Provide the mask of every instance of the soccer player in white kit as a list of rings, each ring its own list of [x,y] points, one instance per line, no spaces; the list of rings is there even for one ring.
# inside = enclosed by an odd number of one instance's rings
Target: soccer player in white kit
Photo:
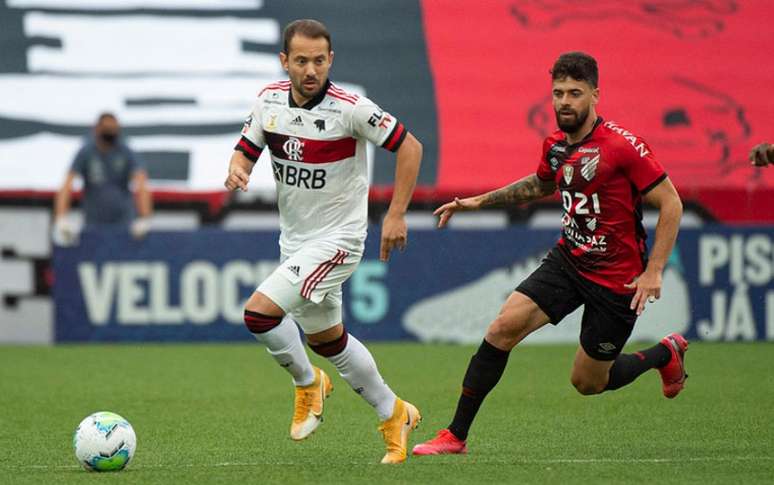
[[[323,403],[333,388],[328,374],[310,363],[295,323],[301,327],[312,350],[330,360],[344,380],[376,410],[387,451],[381,463],[400,463],[406,459],[408,436],[422,418],[414,405],[397,397],[381,376],[372,356],[365,346],[345,330],[342,321],[342,285],[354,271],[362,257],[367,227],[368,179],[365,148],[368,141],[397,153],[394,193],[382,226],[380,259],[387,262],[393,248],[403,249],[407,242],[407,228],[404,216],[415,186],[422,155],[422,146],[399,121],[366,98],[343,90],[327,78],[334,56],[327,27],[315,20],[296,20],[285,27],[280,61],[291,79],[270,84],[261,90],[230,161],[226,187],[230,190],[246,190],[253,166],[262,151],[268,148],[277,189],[281,232],[281,264],[254,292],[245,305],[245,324],[279,364],[291,374],[295,387],[295,410],[290,430],[291,439],[302,440],[313,432],[322,421]]]

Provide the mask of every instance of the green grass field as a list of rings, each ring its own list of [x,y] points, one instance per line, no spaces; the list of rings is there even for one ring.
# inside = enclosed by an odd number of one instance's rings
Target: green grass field
[[[209,483],[481,483],[490,482],[535,483],[772,483],[774,475],[774,344],[713,344],[693,343],[686,359],[690,378],[684,392],[674,401],[661,397],[659,375],[652,370],[626,389],[591,397],[578,396],[568,381],[574,350],[573,346],[526,346],[513,352],[506,374],[485,403],[469,439],[470,455],[412,458],[400,466],[378,465],[383,449],[374,413],[325,362],[320,364],[333,375],[335,390],[326,406],[325,421],[310,439],[297,444],[288,437],[293,391],[289,378],[258,345],[109,345],[40,347],[0,347],[0,483],[130,483],[134,484]],[[411,438],[412,444],[430,437],[450,420],[472,347],[410,344],[370,344],[382,373],[398,394],[418,405],[425,419]],[[136,456],[125,471],[108,474],[87,473],[76,463],[71,445],[72,432],[81,419],[96,410],[112,410],[131,421],[139,438]]]

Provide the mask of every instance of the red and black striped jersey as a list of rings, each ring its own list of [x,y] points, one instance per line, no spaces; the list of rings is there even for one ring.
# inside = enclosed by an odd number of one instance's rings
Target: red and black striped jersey
[[[666,173],[645,141],[611,121],[604,121],[600,116],[591,132],[582,142],[569,145],[563,132],[557,131],[545,139],[537,176],[543,180],[554,180],[560,192],[564,211],[562,219],[562,234],[558,242],[559,250],[582,276],[617,293],[631,293],[625,286],[644,271],[647,256],[646,233],[642,225],[642,196],[666,178]]]

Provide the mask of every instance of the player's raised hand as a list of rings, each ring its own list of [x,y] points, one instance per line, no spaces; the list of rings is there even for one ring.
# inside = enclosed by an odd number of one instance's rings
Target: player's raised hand
[[[635,294],[630,305],[630,309],[635,310],[637,315],[641,315],[644,310],[646,302],[653,303],[660,298],[660,292],[662,284],[662,276],[660,271],[645,269],[647,270],[637,277],[631,283],[623,285],[629,289],[636,289]]]
[[[396,248],[403,250],[407,244],[407,227],[405,219],[402,215],[396,215],[388,212],[383,221],[381,234],[380,255],[380,260],[385,262],[389,260],[391,251]]]
[[[749,155],[749,159],[752,165],[760,167],[763,167],[774,164],[774,145],[767,143],[761,143],[752,148]]]
[[[242,167],[236,166],[232,166],[229,170],[228,176],[224,184],[228,190],[233,191],[240,189],[243,191],[247,191],[247,185],[249,181],[249,174]]]
[[[446,226],[447,223],[456,211],[467,211],[476,210],[480,207],[480,203],[474,197],[462,199],[455,197],[454,201],[446,203],[435,210],[433,214],[439,216],[438,228],[442,228]]]

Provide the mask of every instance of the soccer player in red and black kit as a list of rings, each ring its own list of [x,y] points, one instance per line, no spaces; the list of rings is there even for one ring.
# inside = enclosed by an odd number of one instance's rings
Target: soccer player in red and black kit
[[[675,188],[645,142],[612,121],[606,121],[594,111],[599,99],[597,63],[593,57],[576,51],[561,55],[552,68],[552,99],[559,129],[545,140],[537,172],[501,189],[466,199],[456,199],[435,210],[442,228],[455,213],[489,206],[527,203],[560,191],[564,210],[562,235],[555,247],[547,254],[540,267],[516,288],[489,327],[482,343],[468,365],[454,419],[435,438],[414,447],[413,455],[467,453],[466,441],[470,427],[486,395],[494,388],[504,371],[510,351],[529,334],[549,323],[558,324],[565,316],[584,304],[580,338],[571,376],[572,385],[584,396],[624,387],[652,367],[660,371],[664,396],[672,399],[682,390],[686,376],[683,363],[688,343],[680,334],[670,334],[654,346],[629,355],[621,352],[646,304],[660,297],[663,269],[675,242],[683,209]],[[647,260],[644,230],[641,223],[641,204],[643,200],[659,209],[654,245]]]

